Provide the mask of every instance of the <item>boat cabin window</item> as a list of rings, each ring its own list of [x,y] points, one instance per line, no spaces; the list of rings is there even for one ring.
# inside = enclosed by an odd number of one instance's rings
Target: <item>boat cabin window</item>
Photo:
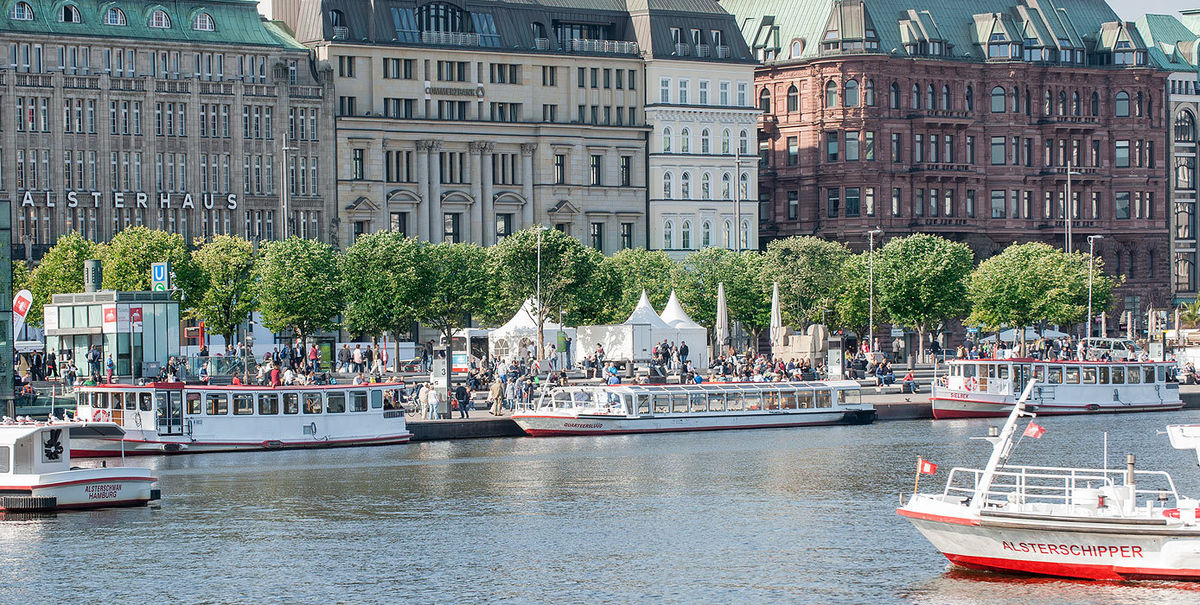
[[[1166,375],[1166,368],[1162,366],[1157,366],[1157,382],[1164,382],[1167,380]]]
[[[742,396],[737,393],[726,393],[726,411],[737,412],[743,411],[743,403]]]
[[[711,412],[721,412],[725,411],[725,393],[710,393],[708,396],[708,410]]]
[[[765,409],[770,410],[780,410],[780,399],[777,392],[770,392],[765,394],[764,393]]]
[[[816,408],[829,408],[832,404],[830,391],[827,389],[818,389],[815,394],[816,396]]]
[[[370,392],[370,407],[373,409],[379,409],[383,407],[383,392],[379,390],[374,390]],[[362,410],[354,409],[354,411],[366,411],[365,406]]]
[[[685,413],[688,411],[687,398],[687,394],[682,393],[672,395],[672,405],[674,413]]]
[[[659,394],[655,394],[653,397],[654,414],[665,414],[670,412],[669,404],[669,398],[667,395]]]
[[[809,409],[814,407],[813,394],[814,393],[807,391],[797,393],[797,398],[800,409]]]
[[[1111,379],[1111,384],[1125,384],[1125,368],[1122,366],[1113,366],[1110,373]]]
[[[123,408],[124,397],[124,393],[115,392],[110,394],[110,402],[112,409],[119,410]]]
[[[0,473],[7,473],[11,470],[10,466],[11,452],[11,447],[6,445],[4,446],[0,446]]]
[[[648,415],[651,413],[650,406],[650,396],[645,394],[639,394],[637,397],[637,413],[640,415]]]
[[[1060,366],[1052,366],[1048,368],[1048,384],[1062,384],[1063,376],[1063,368]]]
[[[227,394],[210,394],[205,395],[206,402],[205,407],[208,415],[224,415],[228,414],[228,399]]]
[[[707,410],[706,394],[699,392],[690,394],[691,405],[690,406],[691,412],[706,412]]]
[[[322,414],[322,398],[320,393],[303,393],[304,405],[304,414]]]
[[[283,393],[283,408],[284,414],[299,414],[299,393]]]
[[[1009,365],[998,365],[997,368],[997,377],[1001,379],[1007,379],[1009,376]]]
[[[252,415],[254,412],[254,397],[253,393],[235,393],[233,396],[233,410],[235,415]]]
[[[1109,384],[1110,380],[1110,368],[1106,366],[1100,366],[1098,372],[1098,384]]]
[[[1096,384],[1097,380],[1097,369],[1093,366],[1089,366],[1082,368],[1082,384]]]
[[[976,364],[966,364],[962,366],[962,368],[964,377],[975,377],[977,373]]]
[[[746,411],[755,411],[763,409],[762,407],[761,394],[756,392],[748,392],[743,395],[744,407]]]
[[[326,413],[341,413],[346,411],[346,392],[328,392],[326,399],[327,408]]]
[[[362,412],[367,411],[367,391],[353,391],[350,393],[351,411],[358,412]]]
[[[139,409],[144,412],[152,411],[152,398],[150,393],[141,393],[138,395],[139,399]]]
[[[265,394],[259,396],[259,415],[277,415],[279,412],[279,396],[276,394]]]
[[[100,409],[108,409],[108,393],[94,393],[93,407]]]
[[[1033,374],[1034,380],[1045,383],[1046,379],[1046,366],[1042,365],[1033,365]]]
[[[1079,384],[1080,374],[1080,369],[1077,367],[1069,366],[1064,369],[1064,384]]]
[[[797,409],[797,399],[795,391],[784,391],[782,394],[782,409],[787,410],[792,410]]]
[[[187,413],[191,415],[200,415],[202,411],[201,394],[196,392],[189,392],[186,394],[187,404]]]
[[[1155,382],[1155,368],[1152,366],[1143,366],[1143,382],[1149,384]]]
[[[1139,366],[1128,366],[1126,373],[1127,384],[1141,384],[1141,374]]]
[[[853,404],[861,404],[861,394],[859,390],[838,390],[838,400],[840,405]]]

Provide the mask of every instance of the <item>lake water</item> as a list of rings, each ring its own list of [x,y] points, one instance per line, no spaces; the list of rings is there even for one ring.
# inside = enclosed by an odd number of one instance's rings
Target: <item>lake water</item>
[[[954,570],[895,510],[900,492],[910,492],[918,454],[943,465],[922,487],[939,488],[952,465],[982,465],[990,451],[986,443],[966,441],[996,421],[892,422],[861,426],[574,438],[480,440],[332,450],[215,454],[136,460],[155,467],[165,496],[161,507],[72,513],[30,520],[0,521],[0,602],[286,602],[777,603],[1200,603],[1200,585],[1164,583],[1100,583],[1021,578]],[[1139,468],[1171,470],[1181,494],[1200,495],[1195,455],[1171,449],[1160,429],[1171,422],[1200,422],[1200,410],[1174,413],[1041,419],[1048,432],[1041,440],[1024,439],[1012,462],[1099,466],[1103,431],[1108,431],[1111,464],[1122,465],[1126,451],[1138,454]]]

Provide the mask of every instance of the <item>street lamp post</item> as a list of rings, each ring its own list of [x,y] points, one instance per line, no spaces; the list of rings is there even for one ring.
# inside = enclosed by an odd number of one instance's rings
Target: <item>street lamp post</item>
[[[877,228],[868,232],[869,242],[869,254],[868,258],[869,264],[869,322],[868,341],[869,351],[873,353],[874,349],[873,296],[873,240],[876,235],[882,235],[882,231]]]
[[[1095,240],[1103,239],[1103,235],[1091,235],[1087,237],[1089,248],[1089,271],[1088,294],[1088,303],[1087,334],[1089,338],[1092,337],[1092,323],[1093,319],[1092,296],[1093,285],[1094,263],[1094,246]]]

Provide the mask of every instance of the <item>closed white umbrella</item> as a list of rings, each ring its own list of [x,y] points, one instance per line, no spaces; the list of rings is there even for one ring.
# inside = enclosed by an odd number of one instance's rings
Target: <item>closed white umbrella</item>
[[[781,308],[778,282],[774,282],[773,286],[770,319],[770,339],[772,347],[780,347],[784,346],[784,328],[781,315]]]
[[[724,290],[723,282],[718,284],[717,306],[716,317],[714,329],[714,357],[723,353],[726,349],[726,344],[729,339],[729,324],[725,290]]]

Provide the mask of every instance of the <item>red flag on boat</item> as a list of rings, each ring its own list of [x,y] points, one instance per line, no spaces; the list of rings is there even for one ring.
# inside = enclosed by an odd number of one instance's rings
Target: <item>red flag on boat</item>
[[[919,474],[935,475],[938,465],[930,461],[922,459],[919,465]]]
[[[1045,434],[1046,430],[1045,428],[1031,421],[1022,434],[1027,437],[1035,438],[1039,438]]]

